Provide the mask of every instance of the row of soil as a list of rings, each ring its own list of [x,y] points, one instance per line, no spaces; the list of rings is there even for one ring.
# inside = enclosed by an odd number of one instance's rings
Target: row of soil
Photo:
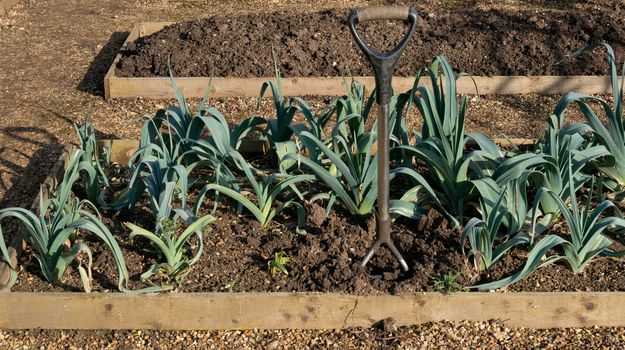
[[[324,209],[317,203],[306,203],[307,221],[303,228],[307,234],[297,233],[295,215],[285,214],[263,229],[256,220],[245,212],[238,214],[227,200],[220,203],[214,215],[217,219],[203,237],[204,245],[202,257],[177,287],[182,292],[334,292],[364,294],[406,294],[436,290],[434,283],[446,274],[454,275],[457,282],[468,285],[494,281],[510,275],[521,269],[527,257],[524,248],[513,249],[486,273],[478,276],[462,253],[459,230],[453,228],[447,219],[432,209],[418,221],[400,217],[392,223],[394,242],[408,263],[410,270],[405,273],[387,249],[380,249],[366,267],[360,266],[360,261],[375,241],[376,231],[375,217],[358,221],[339,206],[335,206],[328,218],[324,219]],[[581,274],[573,274],[566,266],[555,264],[541,268],[527,278],[506,288],[511,291],[625,291],[625,277],[621,272],[623,260],[604,258],[593,262]],[[156,262],[158,257],[150,242],[140,238],[130,243],[124,222],[132,222],[148,229],[155,228],[147,201],[143,199],[133,211],[102,212],[104,224],[116,235],[121,247],[130,276],[129,289],[141,289],[147,285],[140,281],[140,275]],[[43,279],[38,262],[27,248],[20,260],[20,270],[17,284],[13,286],[12,291],[24,292],[81,291],[83,287],[75,264],[67,271],[64,281],[58,285],[52,285]],[[93,252],[94,292],[116,291],[117,286],[117,270],[112,256],[102,242],[88,236],[84,239]],[[284,251],[291,260],[287,265],[288,275],[269,273],[268,262],[279,251]],[[567,231],[563,224],[557,224],[551,229],[561,235]],[[210,213],[213,203],[208,199],[201,215]],[[191,240],[192,250],[197,248],[197,241]],[[615,243],[615,249],[624,249],[620,243]],[[623,237],[610,237],[621,243]],[[169,282],[156,279],[156,284]]]
[[[319,12],[303,13],[281,12],[245,15],[233,17],[218,16],[171,25],[156,33],[128,44],[116,69],[117,76],[132,77],[168,76],[167,60],[170,56],[174,76],[265,77],[274,76],[272,48],[275,50],[280,70],[284,76],[327,76],[372,75],[370,67],[353,40],[346,24],[347,10],[328,10]],[[457,69],[475,75],[602,75],[608,73],[604,51],[597,50],[581,57],[562,60],[569,54],[592,43],[607,41],[615,49],[617,57],[625,56],[625,31],[622,20],[625,16],[625,9],[615,4],[605,8],[586,11],[559,12],[551,10],[533,12],[505,12],[498,10],[459,9],[442,7],[418,9],[420,16],[414,37],[396,67],[395,74],[399,76],[412,76],[437,55],[444,54]],[[376,22],[361,23],[358,30],[372,47],[385,51],[399,42],[406,30],[406,25],[401,22]]]

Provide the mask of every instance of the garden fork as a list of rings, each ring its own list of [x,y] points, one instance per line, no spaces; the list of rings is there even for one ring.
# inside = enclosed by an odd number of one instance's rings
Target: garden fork
[[[377,239],[371,249],[362,261],[361,265],[365,266],[382,244],[386,244],[401,265],[404,270],[408,272],[408,265],[391,239],[390,217],[389,210],[389,128],[390,102],[393,95],[392,86],[392,76],[395,65],[411,38],[415,30],[418,16],[414,8],[406,7],[381,6],[350,11],[348,18],[349,28],[354,38],[372,66],[374,71],[376,90],[376,101],[378,105],[378,137],[377,146],[378,161],[377,234]],[[373,20],[402,20],[410,23],[410,28],[407,33],[397,46],[387,52],[380,52],[369,47],[356,31],[356,24]]]

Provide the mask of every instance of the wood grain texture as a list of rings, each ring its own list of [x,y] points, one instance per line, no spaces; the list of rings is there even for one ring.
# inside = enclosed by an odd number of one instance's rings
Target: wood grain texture
[[[173,330],[194,329],[202,330],[219,329],[334,329],[348,327],[368,327],[385,318],[392,317],[399,326],[441,321],[485,321],[498,318],[511,327],[548,328],[604,326],[625,326],[625,293],[595,293],[574,292],[570,293],[459,293],[448,295],[434,293],[400,296],[381,295],[375,296],[361,296],[337,294],[299,293],[178,293],[155,295],[94,294],[68,293],[0,293],[0,329],[169,329]]]
[[[406,6],[372,6],[370,7],[362,8],[357,10],[357,14],[358,22],[362,23],[370,20],[391,19],[407,21],[409,17],[409,13],[410,7]]]
[[[140,144],[139,140],[97,140],[96,144],[98,156],[102,156],[105,148],[110,149],[111,162],[117,163],[123,166],[126,166],[132,154],[139,148]]]
[[[491,76],[460,77],[457,82],[457,92],[463,94],[499,94],[503,95],[514,94],[561,94],[572,91],[589,94],[605,94],[610,92],[611,87],[609,77],[605,76]],[[174,98],[170,79],[166,77],[144,77],[132,78],[115,76],[115,68],[122,55],[118,54],[104,79],[105,99],[139,97],[158,99]],[[333,96],[346,94],[345,78],[340,77],[282,77],[283,93],[288,96],[301,96],[310,95]],[[241,78],[226,77],[216,77],[211,80],[210,97],[257,97],[264,81],[274,80],[274,77]],[[209,85],[209,77],[178,77],[175,82],[187,98],[201,98]],[[135,24],[123,47],[129,42],[154,33],[174,22],[145,22]],[[393,90],[401,92],[410,90],[414,83],[414,77],[394,77],[393,82]],[[374,77],[355,77],[356,80],[364,84],[369,91],[375,87]],[[421,79],[420,84],[430,86],[428,79]]]
[[[138,149],[140,142],[137,140],[119,139],[121,140],[112,140],[113,144],[111,152],[111,161],[124,165],[127,163],[131,155]],[[269,142],[265,140],[251,139],[243,139],[239,147],[239,152],[245,155],[258,154],[262,154],[266,155],[271,152],[271,148]],[[513,146],[520,147],[532,147],[535,143],[534,139],[511,138],[509,139],[494,139],[494,142],[501,147]],[[111,147],[111,140],[97,140],[98,153],[101,154],[104,147]],[[372,153],[377,153],[377,144],[373,142],[372,149]],[[467,146],[473,146],[475,142],[469,141]]]
[[[134,152],[139,148],[140,144],[139,140],[118,139],[120,140],[97,140],[97,153],[101,156],[105,147],[111,149],[111,161],[125,166]],[[270,146],[268,142],[269,141],[252,139],[242,139],[239,148],[239,152],[244,155],[251,154],[268,154],[270,151]]]
[[[460,77],[457,82],[457,91],[461,94],[478,94],[485,95],[492,94],[499,95],[522,94],[561,94],[572,91],[589,94],[604,94],[610,92],[610,81],[608,77],[582,76],[536,76],[532,77],[518,76],[495,76],[493,77]],[[109,91],[106,98],[119,98],[140,97],[156,99],[174,98],[170,78],[152,77],[132,78],[111,76],[108,81]],[[287,96],[304,96],[308,95],[335,96],[345,95],[346,91],[345,79],[336,77],[308,77],[288,78],[282,77],[283,94]],[[261,78],[213,78],[211,83],[209,97],[257,97],[263,82],[275,80],[269,76]],[[176,78],[176,84],[186,97],[201,98],[209,85],[209,78],[198,77]],[[415,82],[413,77],[394,77],[393,82],[393,90],[402,92],[410,90]],[[369,91],[375,87],[374,77],[354,77],[358,81],[364,84]],[[419,83],[423,86],[432,86],[428,80],[423,77]]]

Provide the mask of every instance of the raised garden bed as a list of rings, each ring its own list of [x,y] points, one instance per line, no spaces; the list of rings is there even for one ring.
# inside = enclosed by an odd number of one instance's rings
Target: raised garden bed
[[[564,292],[456,293],[447,295],[436,292],[428,292],[405,295],[355,295],[331,293],[295,293],[275,292],[271,293],[227,292],[199,293],[171,293],[163,295],[141,295],[110,293],[45,292],[41,293],[0,291],[0,329],[166,329],[175,330],[196,329],[200,330],[229,329],[330,329],[350,327],[368,327],[391,317],[397,326],[442,321],[483,321],[497,319],[512,327],[549,328],[603,326],[625,326],[625,319],[621,316],[625,311],[625,292]],[[136,141],[115,140],[112,147],[112,161],[123,164],[138,145]],[[62,178],[64,165],[72,148],[68,148],[47,179],[42,195],[46,196]],[[6,274],[2,274],[2,282],[6,282]],[[99,145],[108,145],[108,140]]]
[[[371,126],[371,106],[375,97],[366,95],[363,86],[353,81],[348,93],[315,112],[303,99],[284,99],[279,84],[272,86],[276,116],[268,119],[253,116],[233,126],[215,109],[201,102],[197,113],[190,110],[179,90],[173,89],[179,102],[144,122],[137,151],[129,141],[98,142],[90,122],[77,129],[82,146],[63,156],[42,196],[40,208],[29,213],[21,208],[1,208],[0,221],[13,217],[23,222],[34,254],[16,259],[21,242],[13,253],[2,252],[14,269],[3,268],[19,278],[11,293],[0,295],[17,311],[6,317],[6,327],[201,328],[330,328],[372,324],[391,317],[400,324],[440,320],[479,320],[499,318],[517,326],[538,327],[593,325],[618,325],[625,280],[621,275],[625,223],[616,204],[605,199],[619,197],[625,184],[621,96],[617,90],[612,97],[616,107],[603,100],[577,94],[566,94],[548,118],[544,135],[531,147],[515,147],[514,142],[493,140],[482,134],[464,132],[467,97],[458,98],[452,67],[444,57],[437,57],[430,69],[432,89],[422,86],[395,96],[391,103],[391,212],[394,216],[393,239],[410,267],[405,273],[389,251],[381,250],[364,267],[359,262],[375,238],[376,128]],[[93,321],[83,322],[83,315],[64,316],[57,326],[44,321],[58,310],[18,305],[43,301],[56,297],[67,311],[82,313],[87,306],[99,309]],[[155,303],[168,303],[167,309],[190,315],[186,320],[144,312]],[[413,134],[403,118],[414,106],[425,121],[420,132]],[[565,124],[564,113],[573,102],[581,108],[587,123]],[[588,101],[602,104],[611,130],[593,113]],[[457,293],[447,296],[432,291],[452,292],[465,289],[494,290],[505,293]],[[608,46],[611,80],[618,85],[614,55]],[[134,295],[175,289],[190,294]],[[82,290],[95,293],[85,295],[53,293]],[[306,124],[295,124],[295,112],[304,115]],[[129,294],[109,293],[113,288]],[[262,141],[247,141],[257,135]]]
[[[610,78],[606,76],[495,76],[487,77],[476,76],[459,78],[458,83],[458,93],[475,94],[476,90],[483,95],[497,94],[501,95],[520,94],[559,94],[570,91],[576,91],[592,94],[604,94],[610,92]],[[177,77],[176,82],[187,97],[201,98],[211,81],[210,96],[215,97],[255,97],[265,81],[272,80],[272,77],[251,77],[245,78],[225,77],[188,77]],[[173,97],[171,82],[168,77],[122,77],[117,75],[116,68],[122,56],[118,54],[104,78],[105,99],[129,97],[139,97],[160,99]],[[282,77],[282,83],[285,95],[292,96],[320,95],[325,96],[341,95],[345,92],[345,80],[341,77]],[[146,22],[135,24],[121,50],[125,49],[131,42],[154,33],[173,23],[169,22]],[[394,77],[393,88],[396,92],[410,90],[414,83],[414,77]],[[372,76],[364,77],[354,77],[370,89],[376,85]],[[420,83],[427,84],[425,79]]]

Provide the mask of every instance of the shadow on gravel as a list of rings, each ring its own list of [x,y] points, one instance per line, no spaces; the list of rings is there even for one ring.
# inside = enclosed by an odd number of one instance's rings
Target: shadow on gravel
[[[70,143],[77,144],[78,140],[75,136],[70,139],[69,143],[65,143],[54,134],[43,128],[35,127],[13,127],[0,128],[0,134],[20,143],[22,148],[8,147],[0,147],[0,169],[9,175],[10,181],[6,180],[6,175],[0,177],[0,189],[5,191],[4,195],[0,200],[0,208],[19,206],[29,208],[38,193],[40,184],[44,182],[50,171],[59,158],[64,148]],[[66,116],[47,108],[43,108],[47,113],[56,117],[73,128],[74,121]],[[105,140],[118,137],[114,134],[105,133],[95,129],[96,138]],[[27,149],[37,148],[31,157]],[[25,166],[21,165],[26,158],[29,163]],[[10,188],[7,182],[13,184]],[[81,125],[84,120],[78,121]]]
[[[86,73],[78,85],[76,90],[89,93],[96,96],[104,97],[104,87],[103,80],[108,70],[112,64],[118,52],[129,34],[129,32],[113,32],[107,43],[106,43],[98,53],[95,58],[91,63]]]
[[[80,126],[90,120],[91,115],[89,110],[85,111],[84,116],[78,120],[74,120],[66,116],[48,108],[42,107],[47,113],[53,116],[67,124],[70,128],[74,129],[76,125]],[[117,134],[106,133],[95,129],[96,139],[101,140],[107,140],[111,138],[118,139]],[[77,138],[73,138],[69,141],[77,144],[78,140]]]
[[[526,0],[524,1],[518,1],[518,2],[527,6],[534,6],[538,8],[545,9],[559,10],[572,8],[575,4],[592,4],[595,0],[570,0],[566,1],[558,0]],[[478,0],[444,0],[443,2],[445,6],[470,8],[479,6],[482,1]],[[384,5],[394,5],[409,6],[415,2],[403,0],[383,0],[379,2]],[[514,1],[509,1],[510,3],[514,3]]]
[[[49,171],[60,156],[64,146],[59,141],[56,136],[43,128],[29,127],[8,127],[0,129],[0,132],[10,138],[31,145],[27,148],[36,147],[36,151],[30,156],[21,149],[0,147],[0,166],[5,168],[10,177],[11,188],[6,188],[7,184],[0,177],[0,188],[7,190],[0,201],[0,208],[19,206],[29,208],[39,189],[39,185],[43,183]],[[18,164],[21,159],[30,159],[26,166]]]

